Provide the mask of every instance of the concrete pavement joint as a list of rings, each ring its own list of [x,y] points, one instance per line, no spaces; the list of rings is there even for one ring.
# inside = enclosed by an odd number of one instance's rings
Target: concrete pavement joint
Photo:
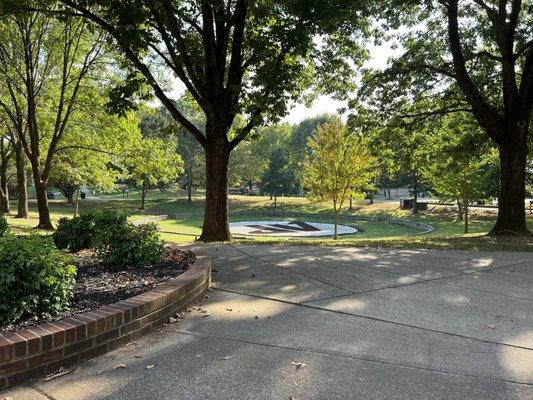
[[[405,286],[409,286],[417,284],[430,283],[437,281],[475,274],[483,272],[491,272],[494,270],[501,268],[510,267],[522,264],[526,262],[520,262],[520,263],[496,267],[489,270],[479,271],[473,271],[442,277],[423,279],[410,275],[405,275],[389,271],[380,270],[383,272],[388,272],[388,273],[403,277],[410,277],[418,280],[413,282],[390,285],[378,288],[355,292],[351,293],[332,296],[319,299],[320,300],[327,300],[351,296],[354,295],[364,294],[389,289],[393,289]],[[524,298],[506,294],[493,292],[491,291],[475,288],[448,283],[438,283],[448,286],[459,287],[475,291],[477,291],[513,298],[530,301],[533,301],[530,299]],[[373,270],[380,271],[378,268],[366,266],[360,266]],[[318,300],[311,299],[302,302],[302,304]]]
[[[438,281],[463,276],[471,275],[477,273],[494,271],[499,269],[521,265],[527,262],[523,260],[515,263],[494,267],[480,271],[471,271],[443,277],[424,279],[411,275],[406,275],[365,265],[360,265],[358,266],[372,270],[384,272],[398,276],[416,279],[417,280],[413,282],[394,285],[389,285],[384,287],[362,291],[353,291],[316,278],[298,271],[294,271],[289,267],[284,268],[274,263],[252,255],[232,245],[227,245],[230,247],[248,257],[286,271],[288,271],[322,283],[331,287],[349,292],[350,293],[317,299],[313,299],[302,302],[300,304],[321,300],[328,300],[360,294],[364,294],[383,290],[396,288],[404,286],[408,286],[421,283]],[[468,289],[481,291],[494,294],[500,294],[484,290],[464,287]],[[502,294],[501,295],[515,298],[519,298],[514,296]],[[427,262],[427,260],[412,257],[418,260]],[[444,285],[454,285],[450,284],[444,283]],[[468,260],[473,260],[469,258]],[[437,262],[443,264],[445,263]]]
[[[30,384],[29,387],[40,394],[41,395],[45,397],[49,400],[59,400],[57,399],[46,392],[40,388],[34,385],[35,384]]]
[[[251,297],[263,299],[282,303],[290,305],[303,307],[316,310],[355,317],[400,326],[441,334],[452,336],[464,339],[477,341],[524,350],[532,351],[533,348],[494,341],[486,339],[482,339],[455,333],[438,330],[436,329],[426,328],[414,325],[392,321],[386,319],[358,314],[337,310],[333,310],[313,305],[302,303],[298,303],[259,295],[243,293],[226,289],[217,288],[213,288],[213,290]]]
[[[198,337],[204,339],[212,339],[245,344],[256,346],[266,347],[315,354],[332,357],[344,358],[396,367],[416,370],[420,370],[447,375],[472,378],[489,381],[493,381],[509,383],[528,386],[533,386],[533,383],[496,378],[485,377],[472,374],[462,373],[424,367],[392,362],[370,357],[364,357],[345,354],[340,354],[336,352],[326,351],[319,351],[315,349],[311,349],[301,348],[248,341],[240,339],[235,339],[214,335],[204,335],[186,331],[164,328],[175,333],[188,336]]]
[[[351,294],[356,294],[356,292],[349,290],[319,279],[301,272],[290,270],[292,269],[282,267],[272,262],[264,260],[258,257],[252,255],[244,251],[239,249],[232,245],[228,245],[228,246],[241,253],[248,257],[267,264],[273,266],[286,272],[290,272],[297,275],[303,276],[309,279],[316,281],[334,288],[348,292]]]

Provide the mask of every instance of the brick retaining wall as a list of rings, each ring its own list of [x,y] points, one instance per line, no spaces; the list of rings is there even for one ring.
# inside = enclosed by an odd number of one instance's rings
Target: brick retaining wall
[[[191,268],[174,279],[159,286],[154,289],[121,302],[101,307],[100,309],[82,313],[53,323],[48,323],[18,331],[0,334],[0,389],[19,384],[27,380],[41,377],[58,371],[61,367],[66,368],[120,347],[161,326],[169,321],[170,317],[201,300],[209,288],[211,273],[211,262],[209,256],[198,256]]]

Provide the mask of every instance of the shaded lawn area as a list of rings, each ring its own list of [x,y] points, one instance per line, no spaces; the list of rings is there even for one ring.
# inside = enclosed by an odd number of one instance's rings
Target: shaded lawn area
[[[356,205],[352,211],[346,210],[345,215],[391,218],[404,218],[433,225],[435,229],[432,233],[416,236],[416,229],[384,222],[354,221],[343,221],[342,216],[340,223],[358,228],[360,232],[353,235],[340,236],[339,240],[335,241],[330,238],[284,238],[262,237],[258,238],[234,237],[236,243],[269,243],[384,247],[423,248],[532,251],[533,244],[531,240],[510,240],[500,241],[484,236],[494,224],[496,215],[488,213],[472,214],[470,224],[470,234],[463,235],[463,223],[456,220],[455,210],[422,213],[412,216],[409,210],[399,210],[399,201],[385,202],[381,201],[371,205]],[[79,201],[81,213],[93,209],[121,210],[130,213],[132,221],[155,215],[160,215],[203,212],[203,192],[196,192],[192,202],[187,201],[185,191],[178,191],[153,191],[148,194],[145,211],[139,210],[140,200],[138,193],[131,191],[128,198],[123,198],[121,193]],[[246,215],[246,212],[255,213],[278,211],[284,213],[308,213],[317,215],[305,219],[317,222],[331,222],[331,211],[327,204],[310,203],[306,198],[278,198],[278,206],[274,210],[273,203],[267,196],[241,196],[231,195],[229,199],[230,216],[231,221],[253,220],[262,219],[259,215]],[[170,242],[179,243],[190,243],[201,233],[202,218],[190,218],[188,219],[171,219],[159,222],[162,238]],[[30,220],[20,220],[8,215],[8,222],[15,233],[37,232],[32,228],[38,224],[36,205],[32,200],[30,206]],[[73,207],[66,205],[64,200],[50,200],[53,223],[64,217],[71,217],[74,211]],[[267,217],[266,219],[284,220],[291,217]],[[528,215],[529,225],[533,230],[533,218]],[[12,210],[16,211],[16,203],[12,201]]]

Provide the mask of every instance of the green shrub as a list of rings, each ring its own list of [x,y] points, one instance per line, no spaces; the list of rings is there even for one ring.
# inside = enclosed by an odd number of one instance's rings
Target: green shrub
[[[158,235],[156,225],[150,224],[136,226],[128,222],[126,213],[111,211],[90,211],[72,219],[62,218],[59,222],[58,228],[53,236],[57,248],[73,251],[90,248],[96,251],[97,257],[102,264],[113,269],[120,269],[131,266],[147,266],[160,261],[163,254],[163,244]]]
[[[67,249],[73,252],[93,247],[94,241],[100,230],[107,230],[122,226],[127,223],[127,214],[113,211],[90,211],[73,218],[60,218],[57,229],[53,235],[54,242],[59,249]]]
[[[114,225],[108,229],[100,230],[96,238],[94,248],[96,251],[99,261],[105,266],[116,269],[120,269],[132,266],[148,266],[160,261],[164,253],[164,247],[157,231],[157,225],[153,224],[145,224],[137,226],[127,222],[122,225]]]
[[[23,318],[35,316],[43,318],[56,314],[68,308],[75,282],[76,268],[71,262],[72,258],[56,248],[49,239],[35,236],[25,237],[17,237],[10,234],[0,239],[0,326],[14,323]]]
[[[7,221],[3,215],[0,215],[0,238],[4,236],[8,231],[8,225]]]

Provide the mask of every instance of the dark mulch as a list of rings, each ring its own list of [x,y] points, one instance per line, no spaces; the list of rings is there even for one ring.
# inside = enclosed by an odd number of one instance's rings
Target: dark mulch
[[[96,261],[92,252],[85,250],[74,254],[78,272],[73,298],[69,310],[48,319],[38,319],[34,318],[19,322],[18,324],[0,328],[0,332],[18,330],[25,327],[34,326],[44,322],[51,322],[79,313],[96,309],[104,305],[119,302],[147,291],[179,275],[188,269],[195,260],[195,255],[190,251],[183,251],[169,245],[165,250],[165,256],[161,262],[149,267],[135,267],[125,270],[115,271],[104,268]]]

